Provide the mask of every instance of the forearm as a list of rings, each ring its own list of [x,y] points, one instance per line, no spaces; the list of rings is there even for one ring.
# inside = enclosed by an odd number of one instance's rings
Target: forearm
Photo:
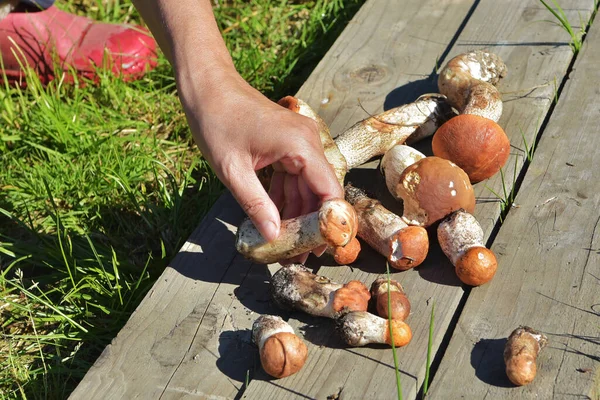
[[[174,67],[177,80],[181,84],[195,82],[196,90],[200,89],[197,85],[208,86],[217,82],[225,76],[236,74],[235,68],[215,20],[210,2],[206,0],[132,0],[149,27],[162,50]]]

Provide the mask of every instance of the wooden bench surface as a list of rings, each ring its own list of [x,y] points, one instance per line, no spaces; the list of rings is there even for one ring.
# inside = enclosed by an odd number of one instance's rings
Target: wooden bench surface
[[[336,135],[367,115],[412,101],[421,94],[436,91],[435,68],[459,53],[482,48],[499,54],[509,67],[509,74],[499,85],[505,105],[501,123],[514,148],[503,174],[507,192],[525,165],[525,143],[532,145],[545,118],[547,124],[512,209],[501,225],[499,201],[492,192],[504,193],[501,174],[475,186],[478,202],[476,215],[499,258],[499,271],[491,283],[471,290],[462,286],[435,241],[426,262],[416,269],[391,275],[402,283],[411,301],[412,313],[408,320],[414,335],[412,342],[398,351],[405,399],[416,398],[424,380],[430,311],[435,301],[434,352],[441,362],[431,384],[430,398],[580,397],[597,399],[600,394],[600,246],[598,237],[600,170],[597,148],[600,122],[598,57],[592,49],[600,44],[600,28],[592,29],[554,111],[550,105],[574,58],[564,30],[546,21],[552,17],[542,4],[535,0],[475,1],[447,0],[367,1],[297,94],[316,109]],[[391,350],[383,347],[347,348],[333,333],[333,321],[279,310],[270,302],[268,280],[280,266],[253,264],[236,253],[233,235],[244,214],[228,193],[218,201],[145,298],[121,332],[105,350],[73,393],[72,398],[247,398],[251,399],[314,398],[372,399],[396,397],[396,384]],[[250,327],[259,314],[279,314],[289,321],[309,346],[309,359],[299,374],[273,381],[261,370],[257,350],[250,340]],[[522,323],[549,333],[551,344],[540,357],[540,373],[534,384],[521,389],[507,384],[500,352],[508,333]],[[309,259],[309,268],[338,282],[359,279],[368,285],[385,272],[385,260],[365,246],[359,260],[353,266],[336,266],[326,257]],[[390,209],[398,209],[386,192],[375,161],[350,172],[347,179],[376,193]],[[561,5],[572,22],[588,18],[594,1],[561,0]],[[430,154],[430,143],[424,142],[417,147]]]

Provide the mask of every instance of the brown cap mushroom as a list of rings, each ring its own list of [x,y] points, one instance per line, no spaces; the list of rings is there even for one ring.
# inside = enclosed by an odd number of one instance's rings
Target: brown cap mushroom
[[[392,345],[392,336],[390,336],[390,324],[389,320],[369,313],[365,311],[351,312],[338,319],[337,329],[343,339],[348,345],[356,347],[363,346],[374,343]],[[405,322],[398,320],[391,320],[394,346],[399,347],[407,345],[412,338],[412,332],[409,326]]]
[[[274,240],[270,242],[265,241],[251,220],[247,219],[241,224],[237,232],[236,249],[247,258],[259,263],[270,263],[290,258],[309,251],[325,244],[336,247],[346,245],[357,235],[357,219],[356,214],[352,206],[342,199],[332,199],[324,203],[318,211],[292,219],[282,221],[279,236]]]
[[[400,283],[391,279],[388,284],[388,278],[379,278],[371,285],[371,295],[375,302],[377,313],[381,318],[389,318],[390,311],[388,300],[391,304],[391,319],[398,320],[404,321],[409,316],[411,307],[408,299]],[[389,300],[388,297],[388,290],[389,292]]]
[[[439,128],[433,137],[432,148],[434,155],[454,162],[466,172],[473,184],[495,175],[507,162],[510,152],[510,141],[502,128],[495,122],[489,119],[475,115],[463,114],[451,119]]]
[[[258,318],[253,324],[252,331],[253,342],[259,347],[260,359],[264,370],[270,375],[276,378],[281,378],[289,376],[299,371],[303,366],[307,358],[308,350],[306,345],[299,337],[295,335],[292,327],[286,322],[278,316],[264,315]]]
[[[536,363],[539,352],[547,345],[548,339],[544,334],[526,326],[521,326],[513,331],[509,337],[505,347],[503,355],[505,363],[507,376],[513,384],[520,386],[528,384],[532,382],[536,375],[537,367]]]
[[[396,269],[405,270],[418,266],[423,262],[427,255],[429,247],[429,240],[426,230],[421,227],[409,227],[399,216],[388,210],[377,200],[369,198],[365,192],[348,184],[345,189],[346,200],[355,207],[358,220],[358,236],[368,243],[371,247],[387,258],[391,266]]]
[[[475,195],[468,176],[462,169],[455,164],[447,160],[434,156],[421,159],[406,168],[399,177],[399,182],[394,187],[394,196],[403,200],[404,210],[402,219],[410,225],[429,226],[454,211],[461,208],[473,213],[475,206]]]
[[[314,274],[304,267],[296,263],[282,268],[275,273],[272,278],[272,295],[275,302],[281,307],[295,309],[317,316],[321,316],[335,319],[344,314],[351,311],[360,311],[367,310],[370,297],[369,289],[362,283],[358,281],[351,281],[345,285],[336,283],[325,277]]]
[[[440,246],[442,250],[450,260],[454,266],[458,277],[464,283],[473,286],[479,286],[491,280],[495,274],[497,269],[497,261],[493,252],[485,247],[483,230],[474,216],[461,209],[456,211],[449,215],[439,224],[437,233]]]

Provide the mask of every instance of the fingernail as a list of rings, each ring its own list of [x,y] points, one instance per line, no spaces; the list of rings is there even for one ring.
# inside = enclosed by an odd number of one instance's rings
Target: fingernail
[[[257,227],[263,236],[264,239],[269,242],[274,240],[275,239],[276,239],[279,234],[279,230],[277,226],[273,221],[267,220],[259,223]]]

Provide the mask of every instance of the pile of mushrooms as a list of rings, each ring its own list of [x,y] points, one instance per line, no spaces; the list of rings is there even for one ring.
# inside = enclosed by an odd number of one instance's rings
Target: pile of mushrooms
[[[324,245],[338,264],[352,264],[362,249],[360,239],[386,258],[391,267],[403,271],[419,266],[426,258],[429,247],[428,227],[437,227],[437,239],[442,250],[454,266],[458,278],[467,285],[478,286],[490,281],[497,270],[497,261],[493,252],[485,247],[483,231],[474,216],[475,200],[473,185],[494,175],[504,166],[509,156],[510,141],[497,122],[502,114],[502,102],[496,85],[506,73],[506,66],[498,56],[489,52],[475,51],[456,56],[439,73],[438,86],[440,93],[421,96],[414,102],[364,119],[333,139],[325,122],[302,100],[288,96],[279,101],[280,105],[316,121],[326,158],[332,165],[340,184],[345,187],[345,199],[335,199],[324,203],[318,211],[281,222],[280,237],[267,243],[249,219],[242,223],[237,232],[236,249],[247,258],[257,263],[272,263],[291,258]],[[413,333],[405,321],[410,313],[410,304],[399,282],[381,278],[373,282],[370,291],[363,282],[353,281],[342,284],[312,273],[301,264],[283,266],[272,278],[272,297],[278,306],[336,320],[337,331],[349,346],[361,346],[376,342],[404,346],[410,342]],[[253,338],[260,350],[261,362],[266,372],[277,378],[293,374],[301,368],[307,356],[306,347],[286,322],[275,316],[259,317],[253,327]],[[397,215],[359,188],[344,183],[347,171],[381,155],[381,168],[388,190],[403,206],[403,215]],[[407,145],[432,135],[432,156],[428,157]],[[269,185],[269,170],[260,173],[264,185]]]

